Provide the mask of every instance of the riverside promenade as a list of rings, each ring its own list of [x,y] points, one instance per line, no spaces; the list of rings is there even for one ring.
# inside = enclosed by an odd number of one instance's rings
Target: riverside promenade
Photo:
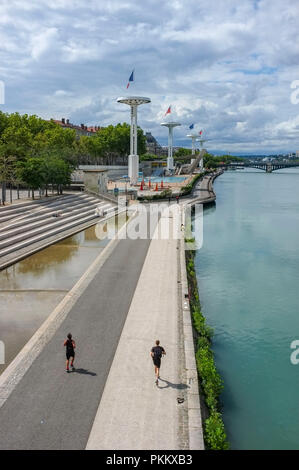
[[[185,204],[190,203],[190,198],[173,205],[173,211],[166,210],[145,239],[136,239],[136,219],[132,219],[127,226],[128,238],[112,240],[0,377],[0,449],[204,449],[196,370],[184,256],[184,240],[180,228]],[[70,330],[77,343],[76,370],[67,374],[64,369],[65,360],[63,340]],[[161,379],[156,387],[150,350],[158,338],[168,354],[162,360]],[[158,238],[162,229],[168,226],[176,237],[165,239]],[[137,222],[142,225],[148,222],[147,214]]]

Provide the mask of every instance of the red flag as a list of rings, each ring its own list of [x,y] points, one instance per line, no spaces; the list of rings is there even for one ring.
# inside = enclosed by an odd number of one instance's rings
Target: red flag
[[[202,129],[199,133],[199,135],[202,135],[203,130]]]
[[[169,106],[165,114],[165,116],[170,113],[171,113],[171,106]]]

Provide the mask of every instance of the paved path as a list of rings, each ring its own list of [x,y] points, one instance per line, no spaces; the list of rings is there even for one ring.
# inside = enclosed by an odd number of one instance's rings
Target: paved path
[[[149,245],[149,240],[128,240],[119,241],[109,258],[75,304],[62,324],[11,394],[0,410],[0,449],[84,449],[86,445],[107,377],[139,277]],[[62,346],[63,340],[70,330],[77,342],[76,371],[67,374],[64,369],[64,350]]]
[[[60,327],[0,409],[0,449],[189,449],[189,428],[187,395],[192,387],[187,383],[186,376],[182,311],[182,303],[180,281],[179,242],[176,238],[160,239],[120,240],[112,253],[78,300]],[[64,364],[63,339],[70,330],[77,341],[76,371],[68,374],[63,369]],[[155,385],[154,367],[149,353],[157,338],[168,352],[162,360],[160,385]],[[161,233],[163,227],[172,230],[175,219],[166,211],[159,220],[155,234]],[[180,231],[180,217],[178,219],[176,231]],[[181,206],[175,204],[172,208],[179,211]],[[178,403],[177,398],[185,398],[184,403]]]
[[[188,439],[187,430],[184,426],[183,405],[177,403],[177,398],[183,396],[188,386],[181,381],[180,361],[181,357],[179,328],[178,269],[178,239],[163,240],[152,239],[118,346],[88,443],[87,449],[177,449],[188,448]],[[161,377],[158,388],[155,384],[154,368],[150,355],[150,351],[156,339],[159,339],[167,354],[162,360]],[[164,224],[172,229],[172,220],[165,214],[160,220],[156,233]]]

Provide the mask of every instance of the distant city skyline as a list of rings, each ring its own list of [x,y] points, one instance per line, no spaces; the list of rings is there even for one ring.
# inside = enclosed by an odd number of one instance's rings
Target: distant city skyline
[[[229,153],[233,155],[250,154],[270,154],[294,152],[299,148],[299,103],[291,103],[292,83],[299,79],[298,50],[298,20],[299,6],[292,0],[220,0],[213,2],[206,0],[166,0],[162,3],[157,0],[151,0],[141,3],[136,0],[103,2],[94,0],[84,3],[79,1],[53,0],[28,1],[13,0],[0,4],[0,78],[5,84],[5,104],[0,106],[1,111],[35,114],[43,118],[60,120],[64,116],[75,124],[85,123],[89,127],[128,122],[127,110],[117,104],[116,97],[127,94],[149,96],[152,102],[139,113],[138,122],[145,132],[151,132],[163,146],[167,144],[167,136],[160,126],[165,111],[171,102],[173,119],[183,124],[176,130],[174,146],[191,147],[187,136],[190,125],[194,123],[194,131],[204,130],[204,136],[211,140],[206,144],[208,150],[216,154]],[[134,80],[126,90],[131,71],[134,70]]]

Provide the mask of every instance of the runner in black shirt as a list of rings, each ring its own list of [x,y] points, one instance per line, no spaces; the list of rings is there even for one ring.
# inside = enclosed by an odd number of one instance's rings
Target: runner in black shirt
[[[159,374],[159,370],[161,365],[161,359],[162,355],[166,355],[166,353],[163,347],[160,346],[160,341],[158,340],[156,340],[156,346],[154,346],[151,350],[151,357],[152,357],[155,368],[156,381],[155,382],[157,386],[158,384],[158,379],[160,378]]]
[[[72,339],[72,335],[70,332],[67,336],[67,338],[64,342],[64,346],[66,347],[66,372],[69,372],[69,361],[71,358],[71,366],[73,370],[74,368],[73,364],[74,362],[75,354],[74,350],[76,347],[75,341]]]

